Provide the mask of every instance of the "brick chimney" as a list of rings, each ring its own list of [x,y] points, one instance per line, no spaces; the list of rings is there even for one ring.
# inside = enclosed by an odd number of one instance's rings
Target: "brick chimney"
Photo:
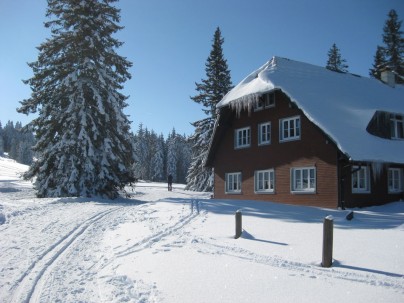
[[[381,71],[381,78],[382,82],[383,82],[391,87],[395,88],[395,75],[392,71],[388,69],[383,69],[385,70]]]

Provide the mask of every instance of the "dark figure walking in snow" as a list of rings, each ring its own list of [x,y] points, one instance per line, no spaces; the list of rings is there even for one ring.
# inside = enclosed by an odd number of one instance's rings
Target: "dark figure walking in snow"
[[[173,178],[171,174],[169,174],[168,177],[168,191],[172,191],[172,184]]]

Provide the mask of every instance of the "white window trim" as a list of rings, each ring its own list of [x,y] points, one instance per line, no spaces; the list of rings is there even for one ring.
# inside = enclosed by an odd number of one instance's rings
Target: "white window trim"
[[[404,117],[400,115],[394,115],[390,120],[393,125],[394,133],[391,134],[391,139],[398,140],[404,140],[404,138],[398,136],[399,129],[401,126],[401,133],[404,133]]]
[[[291,141],[300,140],[301,136],[301,121],[300,116],[294,116],[292,117],[284,118],[279,120],[279,141],[282,142],[287,142]],[[294,121],[294,129],[295,135],[292,137],[288,136],[287,138],[284,138],[284,130],[283,125],[285,121],[288,121],[288,124],[290,124],[290,121]],[[296,127],[296,121],[299,121],[299,127],[297,129]],[[298,135],[296,135],[296,129],[300,130],[298,131]]]
[[[257,194],[273,194],[275,191],[275,174],[274,169],[269,169],[265,170],[261,170],[255,171],[254,176],[254,192]],[[273,185],[273,188],[263,189],[259,189],[258,186],[258,181],[260,181],[258,177],[259,174],[265,174],[263,173],[268,173],[269,178],[268,182]]]
[[[394,194],[403,192],[403,170],[400,168],[389,168],[388,171],[388,193]],[[390,187],[390,172],[398,172],[398,188],[394,188]]]
[[[225,194],[241,194],[242,182],[242,173],[240,172],[234,172],[230,173],[226,173],[225,176]],[[231,177],[233,181],[234,177],[238,178],[236,182],[239,188],[234,189],[234,188],[229,189],[229,180]],[[234,180],[233,183],[234,185]]]
[[[368,166],[363,166],[359,168],[359,166],[353,166],[352,168],[355,172],[351,174],[351,189],[353,194],[367,194],[371,192],[370,177],[370,171]],[[359,172],[363,170],[364,170],[364,174],[365,180],[364,178],[365,184],[365,188],[354,188],[354,176],[356,173],[356,178],[358,178]]]
[[[258,124],[258,146],[267,145],[271,144],[272,131],[271,122],[266,122]],[[262,141],[262,126],[269,126],[269,141]]]
[[[291,184],[290,182],[291,188],[291,193],[296,194],[315,194],[317,189],[317,175],[316,168],[315,166],[311,166],[309,167],[295,167],[291,168],[290,175],[291,173]],[[300,171],[302,176],[303,175],[303,171],[308,171],[308,183],[309,187],[308,188],[298,189],[295,187],[296,173],[298,171]],[[310,170],[314,170],[314,187],[310,187]],[[301,176],[302,180],[303,182],[303,176],[302,178]]]
[[[243,128],[235,129],[234,138],[235,136],[234,143],[234,148],[237,149],[247,148],[251,146],[251,127],[245,127]],[[247,137],[248,141],[248,143],[239,145],[239,136],[243,131],[247,131],[248,135]]]

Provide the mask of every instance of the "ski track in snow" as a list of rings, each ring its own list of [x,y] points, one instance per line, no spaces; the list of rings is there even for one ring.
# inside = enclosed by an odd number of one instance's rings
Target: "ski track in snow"
[[[77,301],[96,302],[102,292],[102,284],[106,283],[113,287],[114,301],[119,302],[128,300],[125,291],[118,290],[127,287],[131,292],[130,299],[142,302],[152,302],[156,292],[154,285],[148,285],[141,281],[133,281],[126,277],[98,277],[99,271],[118,259],[151,247],[157,243],[161,246],[167,237],[178,232],[200,214],[201,201],[189,199],[189,209],[185,208],[167,224],[159,224],[157,219],[150,216],[157,211],[149,206],[155,204],[155,200],[145,204],[118,206],[113,203],[107,204],[107,209],[102,211],[96,207],[90,211],[86,209],[86,203],[82,203],[84,211],[88,216],[74,220],[76,225],[67,232],[61,233],[62,236],[51,244],[31,248],[33,260],[9,288],[10,298],[4,297],[10,302],[72,302]],[[142,222],[153,230],[150,236],[146,237],[135,243],[130,242],[115,248],[110,254],[96,248],[106,230],[110,230],[126,222]],[[48,213],[52,214],[54,208],[68,207],[75,202],[62,205],[55,201],[45,205],[32,206],[8,213],[9,220],[7,226],[12,227],[13,221],[24,220],[33,215],[39,217],[44,216]],[[58,220],[52,221],[38,232],[46,234],[60,229],[59,225],[65,223]],[[98,293],[94,293],[94,289],[99,289]],[[3,276],[9,274],[5,271]],[[83,268],[83,264],[89,265]]]
[[[195,226],[201,227],[210,214],[204,207],[203,201],[184,191],[177,191],[171,195],[176,198],[167,198],[166,189],[155,187],[153,196],[139,191],[131,197],[142,201],[127,200],[123,203],[111,203],[63,201],[63,199],[40,199],[33,205],[33,192],[24,185],[13,193],[14,200],[18,200],[19,206],[15,208],[10,201],[0,204],[0,210],[4,213],[7,220],[0,228],[4,238],[0,240],[0,257],[8,266],[0,269],[0,297],[2,302],[163,302],[165,296],[160,293],[158,287],[154,282],[144,281],[142,276],[130,277],[117,273],[116,268],[125,263],[124,258],[132,258],[147,250],[153,254],[187,247],[199,254],[216,256],[220,255],[284,270],[292,277],[300,277],[310,279],[321,279],[330,282],[337,279],[379,287],[388,288],[404,295],[404,276],[378,272],[368,272],[335,266],[331,268],[322,268],[319,264],[299,262],[271,254],[263,254],[243,248],[238,242],[195,234],[190,231]],[[128,224],[145,229],[138,232],[133,230],[120,241],[104,242],[106,234],[110,232],[113,241],[123,224]],[[173,209],[164,208],[164,213],[159,207],[159,202],[178,203]],[[63,216],[65,211],[71,215],[75,211],[80,211],[75,218]],[[155,192],[160,190],[163,194],[157,201]],[[26,260],[25,267],[19,264],[22,260]],[[8,235],[18,237],[7,240]],[[16,232],[17,228],[23,228],[20,233]],[[31,235],[36,243],[30,241]]]
[[[181,229],[186,225],[190,223],[200,212],[200,201],[194,200],[190,200],[190,207],[191,209],[189,214],[181,218],[171,226],[162,228],[157,230],[157,232],[148,237],[145,238],[138,242],[115,253],[115,257],[118,258],[124,257],[128,255],[150,247],[155,243],[159,242],[160,246],[164,238],[176,232]]]
[[[94,224],[112,212],[120,210],[122,207],[115,209],[109,209],[95,215],[84,221],[66,234],[58,241],[52,245],[45,251],[34,261],[17,281],[18,285],[14,291],[13,294],[12,302],[30,302],[32,298],[35,301],[44,283],[44,279],[49,271],[53,268],[55,263],[66,251],[72,247],[79,238],[81,236]]]

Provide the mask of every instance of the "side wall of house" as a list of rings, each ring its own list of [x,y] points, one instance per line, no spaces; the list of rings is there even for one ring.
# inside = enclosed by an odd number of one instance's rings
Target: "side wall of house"
[[[231,122],[231,126],[226,130],[222,140],[218,145],[213,164],[215,172],[215,182],[214,197],[220,199],[237,199],[270,201],[302,205],[306,205],[336,208],[338,204],[338,187],[337,152],[335,145],[331,143],[319,128],[306,118],[302,111],[295,106],[283,92],[277,91],[275,97],[275,107],[257,111],[242,111],[239,116],[234,113]],[[315,167],[316,177],[316,189],[314,193],[291,193],[291,168]],[[280,119],[299,116],[301,123],[301,134],[299,140],[280,142]],[[256,170],[274,169],[275,185],[273,193],[256,193],[254,185],[254,174]],[[226,173],[235,173],[241,171],[242,179],[241,193],[235,194],[225,193],[225,179]],[[246,148],[234,149],[235,129],[251,127],[251,146]],[[263,146],[258,146],[258,124],[271,121],[271,144]]]

